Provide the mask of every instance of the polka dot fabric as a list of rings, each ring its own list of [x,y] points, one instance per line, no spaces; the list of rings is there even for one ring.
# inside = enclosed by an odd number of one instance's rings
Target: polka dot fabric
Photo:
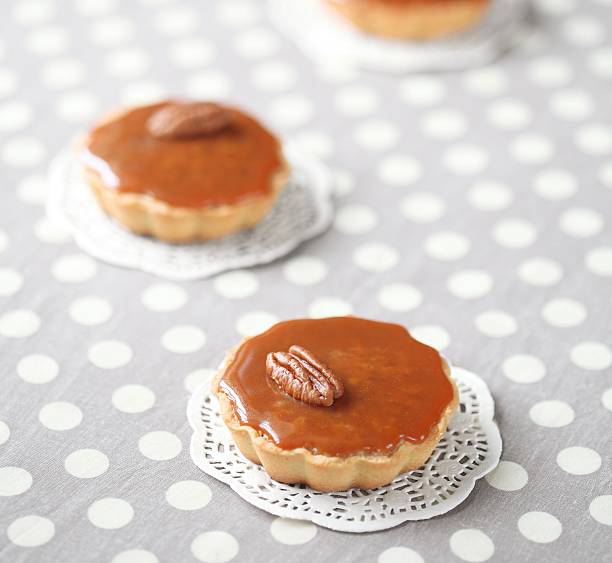
[[[398,562],[449,561],[607,560],[612,513],[609,435],[612,406],[611,276],[612,136],[609,94],[612,78],[609,1],[536,0],[537,28],[524,33],[516,49],[492,66],[462,73],[395,77],[361,74],[327,61],[309,61],[268,22],[263,3],[253,0],[133,0],[23,0],[8,7],[0,25],[0,164],[3,182],[0,230],[0,344],[4,370],[0,428],[0,532],[4,557],[14,562],[80,559],[85,549],[100,561],[123,563],[321,560]],[[196,470],[189,457],[189,430],[184,411],[190,392],[210,379],[227,349],[282,318],[352,314],[403,323],[419,338],[485,378],[496,400],[505,449],[499,467],[477,485],[469,504],[434,521],[413,523],[381,533],[350,537],[304,523],[278,519],[248,506],[228,488]],[[166,95],[223,98],[252,109],[281,134],[327,162],[335,174],[336,214],[331,230],[276,263],[189,283],[168,283],[147,274],[110,267],[80,252],[67,235],[44,218],[45,176],[50,159],[107,107],[149,101]]]

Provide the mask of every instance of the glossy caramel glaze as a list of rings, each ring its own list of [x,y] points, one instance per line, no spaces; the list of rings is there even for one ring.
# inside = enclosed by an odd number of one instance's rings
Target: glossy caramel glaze
[[[253,197],[270,195],[273,188],[272,176],[283,167],[280,144],[277,139],[253,118],[234,108],[224,108],[231,113],[231,125],[219,133],[186,139],[156,139],[147,130],[147,120],[156,110],[172,102],[163,102],[158,104],[134,108],[97,126],[90,132],[80,156],[83,165],[97,173],[106,187],[123,192],[146,194],[176,207],[192,208],[196,207],[230,205]]]
[[[403,326],[351,317],[295,320],[278,323],[266,332],[244,342],[238,349],[233,360],[227,368],[219,384],[220,389],[228,396],[240,423],[254,428],[283,449],[306,448],[314,453],[342,456],[358,453],[390,453],[403,441],[418,444],[425,440],[454,397],[453,387],[443,370],[441,359],[437,351],[413,339]],[[294,343],[305,347],[330,368],[345,386],[344,395],[328,407],[307,405],[282,393],[266,375],[266,357],[269,352],[288,350]]]

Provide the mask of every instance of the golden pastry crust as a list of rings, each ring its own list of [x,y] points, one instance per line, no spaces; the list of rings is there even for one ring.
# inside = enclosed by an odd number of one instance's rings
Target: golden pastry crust
[[[270,179],[270,191],[264,195],[254,196],[234,204],[190,208],[184,207],[177,207],[149,195],[138,193],[123,192],[107,187],[99,173],[86,165],[82,164],[82,174],[102,209],[126,228],[139,235],[148,235],[165,242],[180,243],[217,239],[244,229],[252,228],[260,222],[274,205],[286,185],[290,172],[290,168],[281,151],[281,166]],[[109,114],[99,122],[98,126],[118,118],[133,108],[126,108]],[[88,144],[88,135],[76,147],[77,153]]]
[[[374,0],[325,0],[326,3],[356,26],[365,32],[390,38],[424,40],[445,37],[463,31],[476,24],[483,16],[490,4],[490,0],[408,0],[401,2]]]
[[[421,467],[428,459],[446,430],[450,419],[457,408],[459,401],[458,389],[450,376],[450,367],[442,357],[443,369],[453,388],[453,397],[439,420],[432,428],[426,439],[418,444],[403,442],[390,454],[355,454],[344,457],[316,454],[304,448],[286,450],[279,447],[252,427],[241,424],[228,397],[219,386],[226,370],[235,359],[236,351],[248,338],[229,352],[222,366],[212,382],[212,389],[219,402],[222,419],[232,435],[234,441],[243,455],[252,462],[263,466],[267,473],[275,480],[286,483],[303,483],[316,490],[324,492],[342,491],[351,488],[374,488],[388,484],[400,474]]]

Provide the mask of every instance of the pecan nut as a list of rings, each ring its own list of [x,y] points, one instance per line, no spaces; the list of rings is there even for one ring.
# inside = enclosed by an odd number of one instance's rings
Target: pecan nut
[[[281,391],[295,399],[310,405],[319,406],[331,406],[336,398],[340,398],[345,391],[341,381],[325,364],[320,361],[309,351],[299,345],[292,345],[287,352],[275,352],[267,354],[266,363],[266,372],[268,376],[278,387]]]
[[[231,123],[231,112],[216,104],[205,102],[194,102],[192,103],[172,103],[161,108],[152,114],[147,123],[148,132],[154,137],[161,139],[179,139],[214,135],[226,129]]]

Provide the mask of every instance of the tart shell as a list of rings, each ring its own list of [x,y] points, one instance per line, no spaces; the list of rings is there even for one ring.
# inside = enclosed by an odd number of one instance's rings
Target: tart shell
[[[390,455],[357,453],[344,457],[316,454],[305,448],[283,449],[277,446],[266,436],[249,426],[241,424],[228,397],[221,389],[219,385],[227,367],[234,361],[238,346],[229,353],[212,383],[212,389],[218,399],[222,418],[240,452],[252,462],[263,466],[270,477],[277,481],[290,484],[303,483],[318,491],[325,492],[341,491],[353,488],[374,488],[388,484],[400,474],[421,467],[428,459],[446,430],[450,419],[458,406],[459,400],[458,390],[450,375],[450,367],[442,357],[444,371],[453,387],[453,397],[439,420],[432,428],[426,439],[418,444],[403,442]]]

